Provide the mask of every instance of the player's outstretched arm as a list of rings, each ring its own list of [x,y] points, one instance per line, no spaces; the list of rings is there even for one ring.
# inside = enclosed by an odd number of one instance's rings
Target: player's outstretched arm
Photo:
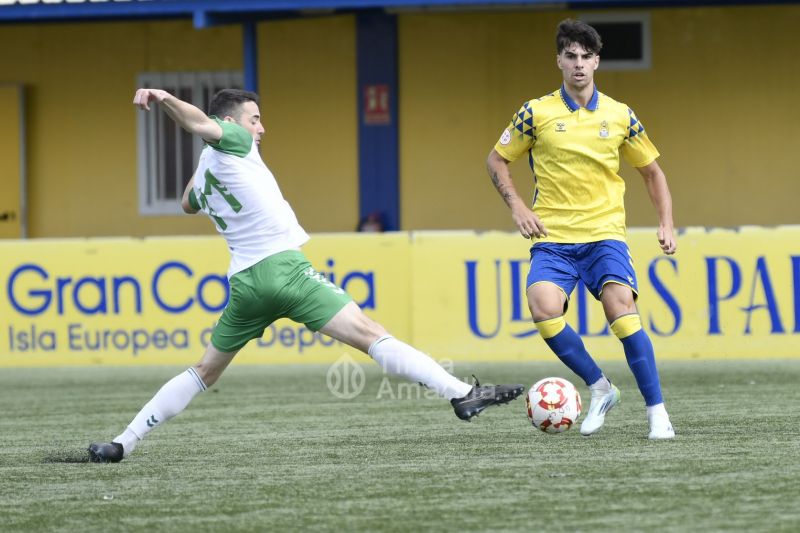
[[[659,225],[657,233],[659,244],[665,254],[672,255],[677,251],[677,240],[674,233],[671,196],[665,174],[655,160],[649,164],[643,167],[636,168],[644,179],[647,191],[651,201],[655,208],[659,219]]]
[[[198,135],[208,142],[216,143],[222,138],[222,128],[201,110],[193,105],[181,100],[164,90],[148,88],[141,88],[136,91],[133,103],[141,109],[150,111],[149,103],[159,103],[165,111],[180,127],[193,134]]]
[[[487,159],[487,170],[497,191],[511,210],[513,220],[522,236],[526,238],[547,236],[547,232],[542,222],[536,215],[520,198],[513,183],[508,165],[509,162],[493,149]]]

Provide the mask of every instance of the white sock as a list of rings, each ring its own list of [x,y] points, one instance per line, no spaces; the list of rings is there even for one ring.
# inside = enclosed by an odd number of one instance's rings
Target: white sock
[[[472,387],[450,374],[429,356],[402,342],[391,336],[386,335],[376,340],[369,348],[368,353],[387,373],[404,377],[410,381],[420,383],[434,390],[440,395],[448,399],[459,398],[468,394]]]
[[[647,406],[647,412],[648,420],[654,416],[663,416],[668,418],[667,412],[665,408],[665,404],[663,402],[652,406]]]
[[[589,386],[590,390],[594,393],[608,393],[611,389],[611,384],[609,380],[602,374],[600,378],[594,383]]]
[[[116,437],[113,441],[122,444],[125,458],[129,455],[143,438],[153,429],[183,411],[197,394],[207,388],[193,367],[188,370],[176,376],[166,383],[140,411],[122,434]]]

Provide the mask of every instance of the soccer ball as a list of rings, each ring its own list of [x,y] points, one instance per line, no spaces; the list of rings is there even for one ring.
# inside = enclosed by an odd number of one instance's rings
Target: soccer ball
[[[565,379],[557,377],[549,377],[536,382],[530,389],[526,398],[528,416],[532,424],[543,432],[552,434],[561,433],[569,429],[577,420],[581,413],[581,398],[579,393],[572,383]]]

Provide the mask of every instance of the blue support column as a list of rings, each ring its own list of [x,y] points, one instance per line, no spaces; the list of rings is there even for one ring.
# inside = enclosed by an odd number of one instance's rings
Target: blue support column
[[[379,214],[387,231],[400,230],[399,201],[398,97],[397,60],[397,27],[396,16],[387,14],[382,11],[362,11],[357,14],[357,60],[359,183],[359,217],[363,219],[373,213]]]
[[[258,93],[258,69],[257,46],[257,26],[256,22],[251,21],[242,23],[243,45],[244,89]]]

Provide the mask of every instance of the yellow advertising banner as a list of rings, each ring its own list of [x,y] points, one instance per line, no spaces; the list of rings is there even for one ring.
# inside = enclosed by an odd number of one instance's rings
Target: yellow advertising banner
[[[8,241],[0,243],[0,273],[4,295],[0,302],[0,366],[39,366],[113,364],[190,364],[198,360],[227,299],[227,250],[223,241],[214,237]],[[553,359],[531,321],[525,297],[529,242],[513,233],[471,231],[370,234],[317,234],[303,249],[316,269],[347,291],[368,314],[397,336],[438,359],[495,361]],[[661,255],[653,229],[631,231],[628,239],[638,278],[642,323],[653,341],[658,358],[764,358],[800,356],[800,226],[774,228],[688,229],[680,234],[677,255]],[[262,338],[250,342],[236,359],[244,363],[333,362],[345,353],[356,356],[355,350],[285,319],[268,326]],[[599,304],[580,283],[570,298],[567,320],[598,359],[623,358],[621,344],[610,332]]]
[[[773,228],[747,227],[732,229],[691,228],[680,233],[678,254],[671,256],[662,255],[653,229],[633,230],[627,235],[639,284],[639,307],[643,325],[655,345],[657,358],[763,358],[800,356],[800,226]],[[529,261],[529,243],[519,235],[504,233],[416,233],[413,241],[412,330],[419,347],[440,357],[462,360],[552,359],[552,355],[531,322],[525,292]],[[621,345],[607,325],[601,305],[579,283],[571,296],[566,320],[582,336],[589,352],[599,359],[624,358]]]
[[[0,243],[0,275],[4,281],[5,297],[0,300],[0,366],[92,365],[97,364],[191,364],[199,359],[228,297],[227,271],[229,256],[224,240],[212,237],[11,241]],[[400,338],[408,338],[409,239],[405,233],[373,235],[316,235],[303,250],[317,270],[345,289],[371,317],[383,322]],[[356,351],[290,320],[279,320],[266,329],[262,338],[250,342],[236,358],[241,363],[293,363],[334,361],[344,353],[355,355]]]

